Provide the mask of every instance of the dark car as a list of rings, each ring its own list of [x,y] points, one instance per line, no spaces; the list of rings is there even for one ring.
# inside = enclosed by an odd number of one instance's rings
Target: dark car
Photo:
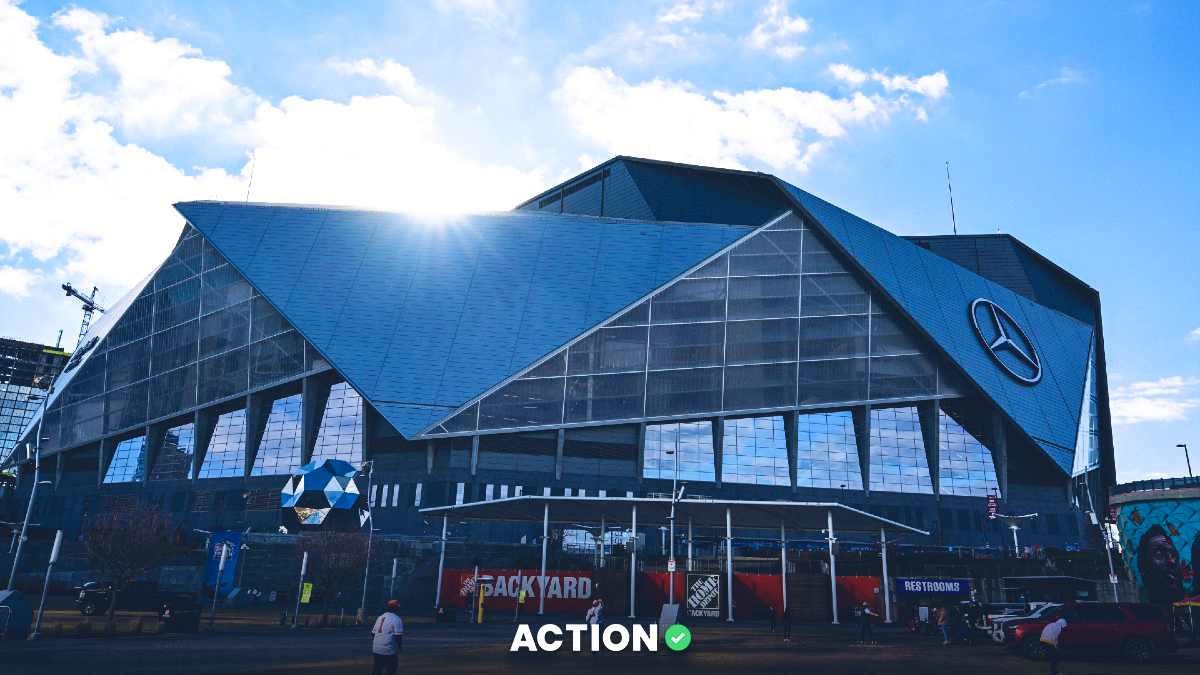
[[[135,610],[159,612],[166,603],[175,602],[195,602],[197,598],[195,593],[164,591],[159,591],[157,582],[139,581],[130,581],[117,595],[117,610]],[[77,588],[76,609],[86,616],[90,616],[107,612],[112,600],[111,586],[105,586],[97,582],[89,582]]]
[[[1174,652],[1179,648],[1171,629],[1169,615],[1162,608],[1148,604],[1122,603],[1070,603],[1038,617],[1014,620],[1005,625],[1005,644],[1029,658],[1040,659],[1045,653],[1039,638],[1046,625],[1061,618],[1068,622],[1059,637],[1059,647],[1063,652],[1078,651],[1098,652],[1102,651],[1121,652],[1128,660],[1138,663],[1148,662],[1158,654]]]

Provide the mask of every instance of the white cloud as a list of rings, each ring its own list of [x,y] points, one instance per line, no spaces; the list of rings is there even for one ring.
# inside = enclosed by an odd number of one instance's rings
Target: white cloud
[[[845,82],[852,88],[858,88],[869,79],[883,85],[885,91],[889,92],[898,91],[911,92],[936,100],[945,95],[949,85],[948,78],[943,71],[915,78],[901,75],[890,76],[874,70],[869,74],[845,64],[829,64],[828,71],[835,79]]]
[[[512,19],[512,9],[508,3],[491,0],[434,0],[434,5],[441,11],[445,13],[461,14],[470,20],[490,28],[497,28],[508,27]]]
[[[680,2],[665,10],[657,16],[657,22],[671,24],[701,19],[710,11],[722,11],[728,4],[724,2],[709,0],[698,0],[694,2]]]
[[[1195,377],[1172,376],[1151,381],[1136,382],[1126,387],[1118,387],[1111,392],[1110,401],[1114,424],[1132,424],[1142,422],[1165,422],[1186,420],[1189,411],[1200,406],[1200,399],[1195,396],[1200,379]]]
[[[689,83],[658,79],[631,85],[606,68],[578,67],[569,72],[555,95],[577,133],[610,153],[636,155],[727,167],[742,167],[742,160],[756,160],[777,169],[787,168],[806,169],[816,154],[824,150],[832,139],[844,136],[851,127],[886,123],[898,110],[915,109],[905,96],[890,98],[856,92],[846,98],[834,98],[821,92],[801,91],[787,87],[746,91],[740,93],[714,92],[711,96],[697,90]]]
[[[1187,339],[1190,341],[1200,341],[1200,326],[1199,328],[1194,329],[1187,334]]]
[[[380,66],[373,59],[363,59],[355,62],[348,62],[335,60],[330,62],[331,67],[336,71],[347,74],[355,74],[379,80],[388,85],[393,91],[410,100],[421,101],[432,99],[432,93],[417,82],[416,78],[410,68],[387,58]]]
[[[19,297],[28,297],[31,285],[41,278],[40,271],[25,269],[6,265],[0,267],[0,292]]]
[[[292,202],[351,204],[418,211],[502,209],[545,186],[540,172],[475,162],[449,149],[442,139],[435,110],[392,94],[353,98],[345,103],[290,97],[275,105],[231,83],[229,66],[173,39],[158,39],[140,31],[114,30],[106,17],[76,9],[56,17],[56,24],[76,35],[83,49],[80,56],[60,55],[38,39],[38,22],[11,2],[0,0],[0,128],[7,129],[0,158],[0,248],[8,251],[6,268],[0,271],[0,292],[15,297],[41,291],[43,278],[99,286],[114,299],[162,259],[178,235],[182,222],[171,206],[172,202],[208,198],[240,200],[245,197],[250,155],[256,156],[252,199]],[[117,140],[117,128],[135,129],[145,135],[171,135],[234,148],[234,155],[247,157],[238,175],[218,169],[184,169],[136,142]],[[404,65],[389,61],[349,64],[414,99],[425,91]]]
[[[808,21],[801,17],[790,17],[786,0],[768,0],[770,1],[758,11],[759,22],[747,38],[748,44],[755,49],[770,50],[777,56],[787,59],[793,58],[805,50],[804,46],[796,44],[794,38],[808,31],[809,27]]]
[[[1037,91],[1053,85],[1066,85],[1087,83],[1087,81],[1083,74],[1071,68],[1065,66],[1060,69],[1059,77],[1054,78],[1041,82],[1032,89],[1020,93],[1019,97],[1027,97]]]

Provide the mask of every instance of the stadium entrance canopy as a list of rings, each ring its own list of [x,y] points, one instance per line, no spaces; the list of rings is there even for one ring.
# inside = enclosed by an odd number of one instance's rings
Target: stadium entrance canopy
[[[829,545],[833,622],[837,624],[836,531],[855,533],[878,533],[884,545],[887,533],[924,535],[928,532],[837,503],[825,502],[758,501],[662,498],[537,496],[527,495],[456,505],[420,509],[423,514],[443,517],[442,559],[439,563],[439,594],[445,553],[446,525],[449,519],[543,523],[541,572],[545,577],[550,523],[586,524],[599,523],[602,533],[609,524],[627,524],[636,538],[638,522],[659,524],[673,520],[687,522],[690,542],[693,523],[715,528],[724,520],[726,532],[726,566],[729,618],[732,622],[732,551],[733,525],[746,529],[771,530],[779,528],[781,541],[786,542],[786,530],[823,531]],[[632,547],[630,590],[631,618],[636,604],[636,547]],[[886,620],[891,621],[885,544],[882,549]],[[781,581],[786,606],[786,546],[781,551]],[[539,594],[539,614],[544,613],[544,594]],[[674,560],[675,543],[672,538],[670,559]]]

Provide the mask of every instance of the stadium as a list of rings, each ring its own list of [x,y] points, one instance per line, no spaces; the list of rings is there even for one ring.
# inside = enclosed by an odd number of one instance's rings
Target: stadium
[[[39,523],[77,537],[90,516],[152,501],[185,529],[274,532],[280,524],[279,494],[288,474],[313,460],[371,461],[370,479],[359,478],[379,537],[426,539],[440,535],[443,522],[421,510],[531,496],[633,498],[671,493],[673,479],[687,483],[687,495],[722,501],[839,503],[923,531],[902,540],[911,546],[1011,548],[1012,534],[987,517],[989,496],[1002,514],[1038,514],[1021,525],[1022,543],[1061,548],[1093,546],[1098,533],[1089,514],[1104,513],[1115,476],[1099,293],[1010,235],[897,236],[771,175],[616,157],[507,211],[439,219],[345,207],[202,201],[175,204],[186,223],[171,254],[91,327],[6,464],[30,466],[41,428],[41,473],[52,481],[34,509]],[[479,543],[533,544],[543,525],[489,520],[451,523],[452,534]],[[21,469],[18,504],[28,496],[34,472]],[[643,545],[652,554],[666,543],[651,534]]]

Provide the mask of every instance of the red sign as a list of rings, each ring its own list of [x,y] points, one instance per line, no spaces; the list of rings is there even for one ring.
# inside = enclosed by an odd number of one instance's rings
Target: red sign
[[[479,569],[479,577],[490,576],[495,578],[494,584],[482,585],[486,610],[513,611],[520,593],[524,591],[526,595],[526,611],[537,611],[543,592],[545,596],[545,610],[551,612],[577,612],[582,615],[591,605],[593,599],[601,597],[594,587],[590,571],[547,571],[545,579],[541,579],[539,570],[509,570]],[[440,596],[442,604],[463,605],[472,593],[475,576],[474,570],[446,569]]]
[[[989,518],[994,518],[998,512],[997,505],[997,499],[995,495],[987,495],[987,509]]]

